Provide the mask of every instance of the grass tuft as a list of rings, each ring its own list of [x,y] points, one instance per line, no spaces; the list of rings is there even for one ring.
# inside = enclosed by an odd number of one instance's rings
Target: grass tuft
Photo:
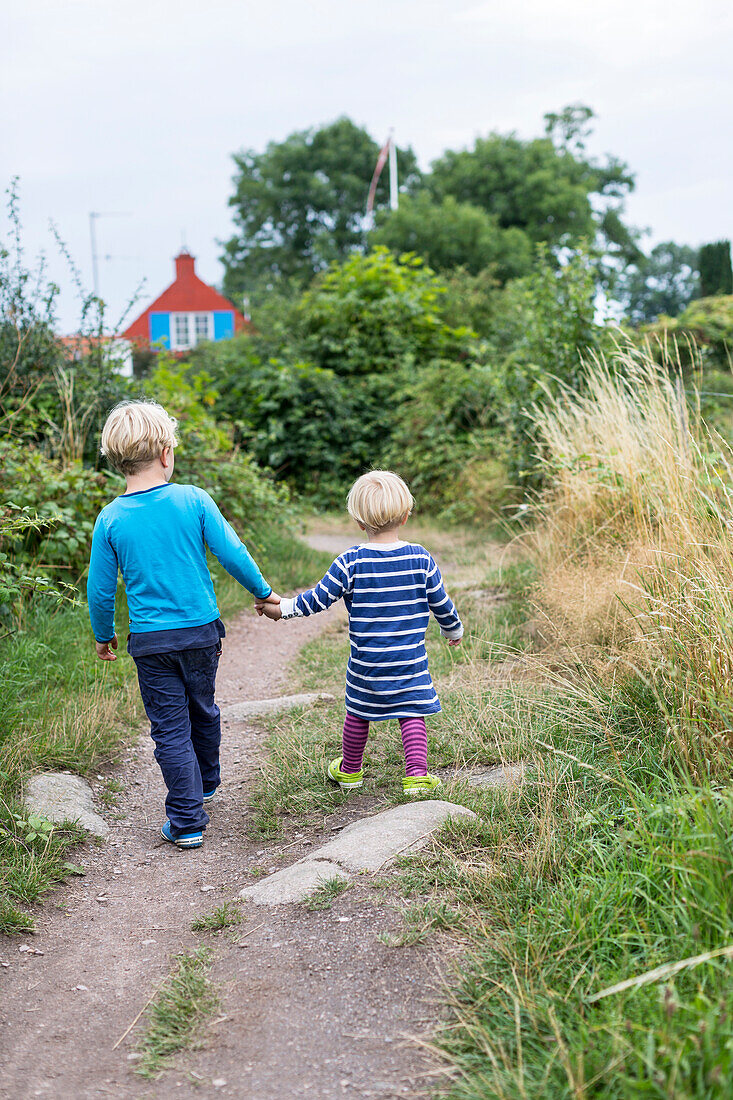
[[[197,1044],[199,1031],[205,1021],[217,1008],[219,999],[207,976],[211,961],[211,952],[204,947],[190,954],[182,953],[176,956],[174,970],[155,998],[147,1014],[145,1029],[135,1047],[141,1058],[135,1071],[143,1077],[158,1078],[170,1064],[174,1056],[181,1051]]]
[[[340,876],[334,876],[320,884],[303,902],[306,908],[311,911],[328,910],[332,908],[333,901],[346,891],[350,884],[347,878]]]
[[[191,930],[195,932],[203,931],[210,932],[215,932],[240,924],[243,918],[243,914],[237,903],[226,902],[209,913],[195,918],[191,924]]]

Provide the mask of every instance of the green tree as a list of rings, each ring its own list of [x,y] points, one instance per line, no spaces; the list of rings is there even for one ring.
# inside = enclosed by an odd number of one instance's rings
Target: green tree
[[[701,297],[708,297],[733,294],[733,271],[731,265],[731,250],[730,241],[722,240],[701,246],[699,252],[698,263],[700,275]]]
[[[435,161],[427,184],[436,200],[452,194],[457,200],[479,206],[495,217],[501,229],[521,228],[533,243],[546,243],[554,250],[575,246],[582,240],[597,240],[600,250],[613,256],[632,257],[636,254],[635,234],[622,223],[623,200],[634,187],[634,179],[626,165],[614,158],[598,161],[586,156],[585,143],[593,116],[591,109],[577,104],[557,114],[547,114],[545,137],[525,141],[514,134],[503,135],[495,133],[477,140],[472,150],[448,151]]]
[[[249,291],[253,284],[289,279],[302,286],[332,262],[341,260],[364,246],[364,214],[369,185],[380,148],[365,130],[344,117],[323,127],[293,133],[282,142],[270,142],[264,152],[249,150],[236,154],[235,194],[228,200],[235,213],[236,234],[226,243],[223,257],[225,293],[233,298]],[[398,150],[398,166],[403,189],[410,190],[420,177],[412,149]],[[377,189],[376,207],[383,205],[388,199],[388,181],[384,172]]]
[[[396,259],[385,247],[378,247],[366,256],[354,255],[343,264],[335,265],[304,294],[297,309],[299,350],[303,358],[324,369],[332,369],[336,374],[349,376],[391,373],[406,363],[423,364],[434,358],[466,354],[467,330],[448,326],[442,314],[445,286],[419,257],[407,255]]]
[[[378,221],[378,227],[370,236],[370,243],[384,245],[396,254],[412,252],[422,257],[432,269],[442,272],[461,267],[473,275],[488,267],[493,271],[500,282],[527,274],[532,264],[532,244],[524,230],[516,227],[504,229],[499,226],[497,217],[476,206],[458,201],[449,194],[439,202],[434,202],[426,191],[416,195],[402,198],[398,211],[383,211]]]
[[[647,256],[641,255],[635,264],[628,266],[619,276],[614,287],[614,296],[621,303],[628,318],[634,325],[652,322],[662,315],[674,317],[680,314],[699,293],[700,286],[696,251],[690,247],[669,241],[656,245]]]

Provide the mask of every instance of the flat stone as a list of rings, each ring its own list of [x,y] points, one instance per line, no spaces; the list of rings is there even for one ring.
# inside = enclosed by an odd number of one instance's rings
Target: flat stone
[[[468,769],[463,767],[456,772],[444,777],[464,781],[472,786],[481,787],[497,787],[502,786],[511,787],[520,783],[526,773],[526,766],[520,763],[494,766],[494,767]]]
[[[42,773],[31,778],[27,785],[25,796],[25,804],[31,812],[58,825],[68,820],[76,822],[86,830],[99,838],[106,838],[110,831],[109,826],[96,811],[93,800],[91,787],[85,780],[78,776],[65,773]]]
[[[332,694],[322,693],[303,693],[269,699],[241,702],[221,709],[222,719],[226,721],[238,721],[253,717],[283,712],[303,706],[308,706],[320,702],[332,702],[336,700]]]
[[[421,800],[416,802],[403,804],[356,822],[343,829],[338,836],[319,849],[309,858],[328,859],[351,871],[377,871],[387,866],[399,855],[408,851],[416,851],[425,845],[433,834],[451,817],[476,817],[474,813],[465,807],[441,800]]]
[[[349,874],[335,863],[309,856],[309,857],[277,872],[243,889],[239,896],[252,900],[257,905],[273,906],[302,901],[327,880],[335,878],[348,879]]]

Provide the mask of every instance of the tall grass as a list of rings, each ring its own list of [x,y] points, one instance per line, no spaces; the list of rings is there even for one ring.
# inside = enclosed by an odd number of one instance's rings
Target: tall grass
[[[587,365],[587,391],[556,398],[535,415],[543,447],[542,459],[552,487],[540,506],[535,548],[542,577],[539,594],[560,635],[572,642],[589,642],[615,647],[626,660],[655,680],[661,697],[669,703],[669,731],[695,776],[714,771],[729,743],[733,710],[733,596],[733,451],[720,437],[709,431],[699,415],[699,402],[686,400],[680,363],[660,367],[648,349],[619,347],[613,360],[595,359]]]

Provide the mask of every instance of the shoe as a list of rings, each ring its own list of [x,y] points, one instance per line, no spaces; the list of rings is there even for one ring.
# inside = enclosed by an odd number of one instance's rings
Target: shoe
[[[203,802],[208,803],[212,801],[215,797],[217,788],[215,788],[210,791],[206,792],[205,790],[203,793]]]
[[[441,780],[436,776],[429,774],[423,776],[406,776],[402,778],[403,793],[408,796],[415,796],[432,792],[441,785]]]
[[[163,839],[179,848],[184,849],[196,848],[201,846],[203,842],[203,831],[199,830],[184,833],[176,837],[172,836],[170,821],[167,819],[160,831]]]
[[[339,785],[342,791],[347,792],[360,787],[363,785],[363,769],[355,773],[345,773],[340,770],[340,766],[343,760],[343,756],[330,762],[327,769],[329,779],[333,782]]]

